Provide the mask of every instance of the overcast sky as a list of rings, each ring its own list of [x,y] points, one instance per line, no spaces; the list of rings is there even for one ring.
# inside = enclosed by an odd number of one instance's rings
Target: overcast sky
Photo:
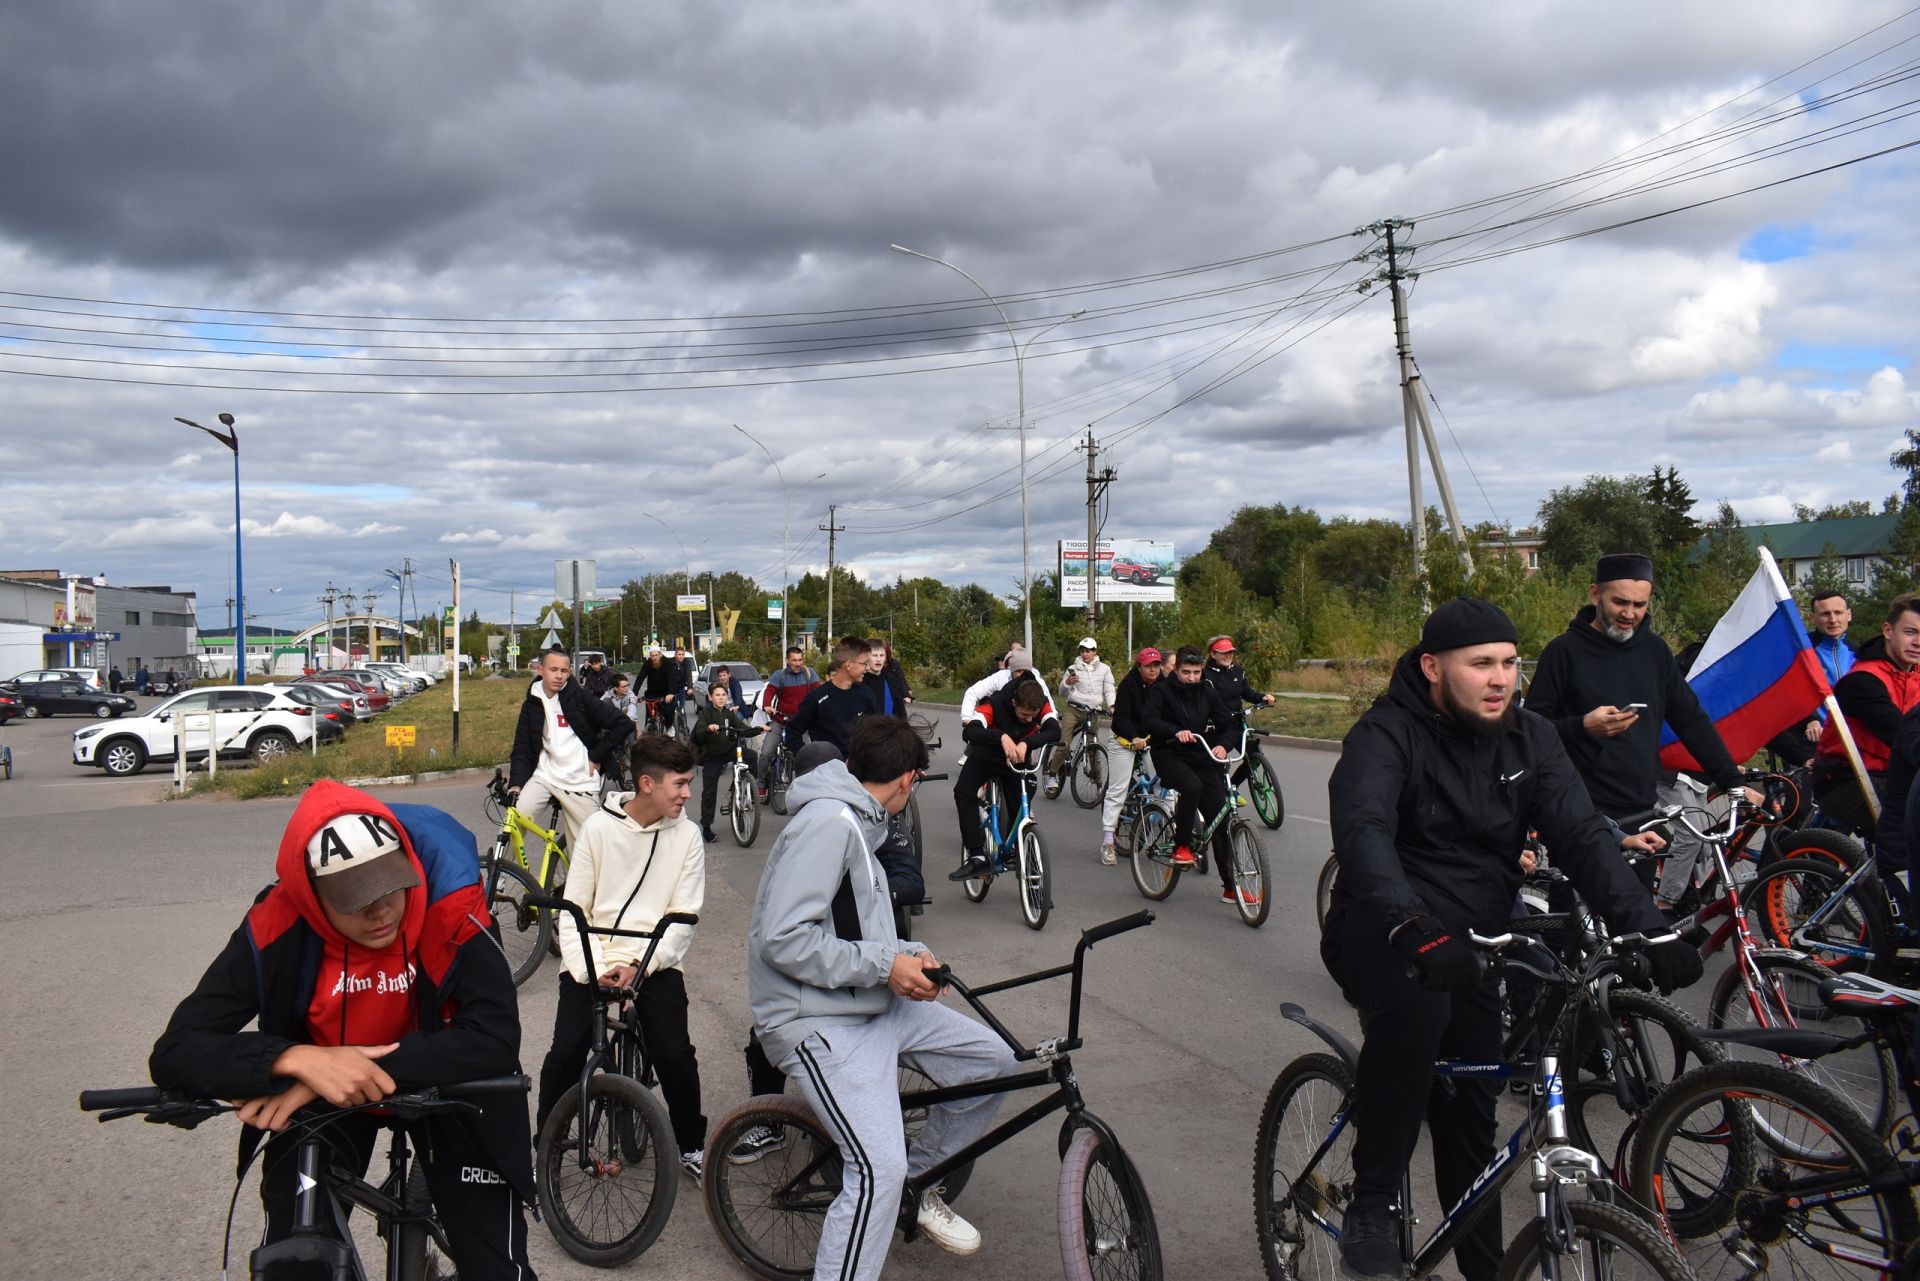
[[[1407,491],[1391,313],[1353,229],[1386,217],[1415,217],[1411,331],[1464,519],[1526,525],[1549,487],[1671,462],[1709,505],[1724,496],[1751,520],[1895,489],[1885,457],[1920,415],[1913,360],[1920,343],[1920,148],[1842,164],[1920,138],[1920,16],[1895,3],[1638,4],[1459,4],[754,3],[750,4],[63,2],[0,9],[0,543],[0,563],[195,588],[214,627],[231,589],[231,458],[173,417],[239,419],[251,610],[284,623],[314,618],[326,583],[364,591],[411,555],[423,605],[445,599],[447,558],[460,557],[470,604],[504,618],[507,588],[547,598],[556,556],[595,557],[603,585],[684,562],[780,579],[784,489],[737,422],[778,456],[791,499],[794,573],[823,566],[826,505],[840,503],[842,558],[861,575],[928,574],[1012,591],[1020,560],[1015,367],[1000,319],[954,271],[887,251],[894,241],[953,262],[999,296],[1024,346],[1035,567],[1085,527],[1078,436],[1091,423],[1119,473],[1106,532],[1197,545],[1240,504],[1290,502],[1333,514],[1405,518]],[[1704,207],[1541,245],[1704,200]]]

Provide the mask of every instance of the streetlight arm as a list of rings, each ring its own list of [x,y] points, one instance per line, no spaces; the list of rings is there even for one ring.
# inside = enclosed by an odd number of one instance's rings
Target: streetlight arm
[[[963,269],[946,260],[896,244],[892,244],[888,247],[894,252],[918,258],[944,266],[960,275],[976,288],[995,309],[1008,333],[1011,344],[1018,350],[1016,332],[996,297],[976,279]]]

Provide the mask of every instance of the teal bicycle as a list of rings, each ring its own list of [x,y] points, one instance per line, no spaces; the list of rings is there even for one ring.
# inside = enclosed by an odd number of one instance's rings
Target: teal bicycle
[[[1020,779],[1018,807],[1009,806],[997,779],[986,784],[981,799],[982,820],[989,847],[989,870],[962,882],[962,890],[970,902],[983,902],[997,875],[1015,876],[1023,918],[1031,930],[1043,929],[1051,910],[1050,869],[1046,848],[1030,808],[1031,795],[1040,766],[1037,761],[1024,767],[1008,765],[1006,770]],[[1008,820],[1003,831],[1003,814]]]

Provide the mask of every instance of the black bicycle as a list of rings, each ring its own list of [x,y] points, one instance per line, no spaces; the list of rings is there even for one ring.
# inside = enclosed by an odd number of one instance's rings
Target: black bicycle
[[[367,1274],[351,1234],[333,1235],[354,1207],[372,1215],[388,1251],[384,1276],[390,1281],[420,1281],[452,1277],[451,1248],[431,1202],[424,1168],[414,1161],[405,1124],[437,1115],[479,1112],[478,1099],[528,1093],[529,1079],[516,1074],[393,1094],[373,1103],[339,1109],[317,1101],[292,1114],[300,1137],[293,1152],[296,1165],[295,1222],[287,1238],[259,1246],[249,1254],[249,1275],[258,1280],[274,1267],[303,1261],[320,1264],[338,1278],[364,1278]],[[190,1130],[216,1116],[236,1110],[232,1104],[149,1087],[82,1091],[78,1099],[81,1110],[101,1113],[100,1122],[138,1115],[151,1122]],[[333,1161],[327,1128],[344,1116],[375,1110],[391,1134],[386,1175],[378,1185]],[[226,1275],[229,1249],[223,1248],[221,1275]]]
[[[628,1011],[639,987],[593,984],[592,1047],[577,1083],[556,1102],[537,1138],[535,1160],[540,1208],[555,1239],[572,1256],[594,1266],[611,1267],[629,1262],[654,1244],[670,1216],[680,1180],[679,1160],[665,1107],[653,1089],[657,1081],[638,1022]],[[665,931],[672,926],[698,924],[695,913],[666,913],[650,931],[590,927],[579,905],[556,896],[529,894],[529,904],[569,915],[580,935],[588,974],[598,975],[591,937],[645,938],[649,944],[637,967],[644,976]]]
[[[1046,745],[1042,755],[1042,769],[1045,776],[1044,795],[1049,800],[1057,798],[1064,784],[1069,783],[1074,802],[1082,808],[1091,808],[1102,803],[1107,787],[1109,764],[1107,752],[1099,737],[1099,711],[1075,708],[1081,720],[1066,742]]]
[[[1062,1161],[1057,1204],[1063,1262],[1068,1281],[1087,1281],[1094,1277],[1160,1278],[1163,1274],[1159,1240],[1147,1190],[1111,1127],[1086,1108],[1070,1055],[1083,1046],[1079,1030],[1085,952],[1096,942],[1151,923],[1154,914],[1144,911],[1084,930],[1069,964],[971,989],[943,967],[934,977],[953,988],[1024,1061],[1045,1066],[1005,1077],[948,1087],[903,1092],[900,1101],[905,1119],[937,1103],[1050,1085],[1053,1091],[907,1183],[898,1228],[910,1241],[917,1233],[915,1210],[927,1188],[943,1187],[949,1204],[959,1196],[965,1170],[979,1157],[1057,1111],[1067,1112],[1058,1140]],[[843,1187],[843,1167],[836,1142],[802,1099],[761,1095],[736,1108],[718,1123],[708,1149],[726,1153],[752,1131],[767,1126],[781,1134],[781,1147],[750,1165],[717,1162],[708,1168],[704,1191],[708,1214],[725,1247],[750,1271],[773,1280],[810,1277],[826,1212]],[[1067,1034],[1024,1047],[982,1001],[985,996],[1051,979],[1071,976],[1070,1010]]]

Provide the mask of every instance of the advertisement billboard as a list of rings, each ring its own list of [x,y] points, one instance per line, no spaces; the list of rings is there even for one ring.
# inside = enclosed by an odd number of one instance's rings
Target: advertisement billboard
[[[1175,581],[1179,566],[1172,541],[1118,538],[1099,540],[1093,557],[1092,580],[1100,603],[1151,602],[1173,602],[1176,598]],[[1089,576],[1087,549],[1085,540],[1064,540],[1059,543],[1058,563],[1062,607],[1086,607]]]

